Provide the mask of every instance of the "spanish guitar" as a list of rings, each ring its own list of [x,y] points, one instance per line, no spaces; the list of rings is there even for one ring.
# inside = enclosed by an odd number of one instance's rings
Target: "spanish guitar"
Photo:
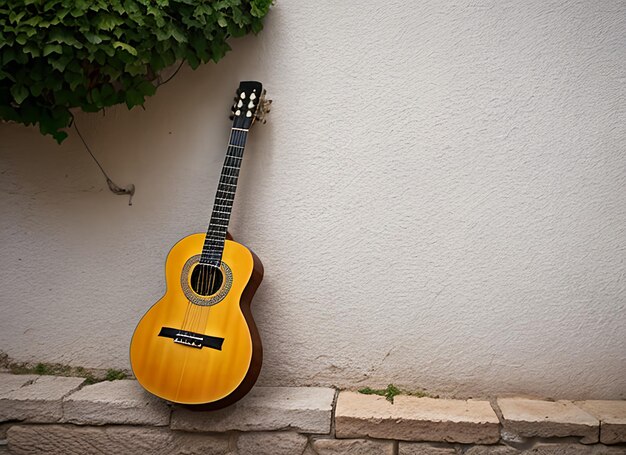
[[[232,125],[226,154],[207,232],[189,235],[175,244],[168,254],[165,267],[166,283],[166,294],[148,310],[135,329],[130,346],[130,360],[133,372],[140,384],[149,392],[168,401],[188,405],[195,410],[208,410],[222,408],[233,403],[245,395],[255,383],[261,368],[262,356],[261,340],[250,310],[250,302],[263,277],[263,267],[258,257],[245,246],[232,240],[228,233],[228,227],[248,132],[256,119],[263,122],[271,101],[266,99],[261,82],[245,81],[240,83],[232,110]]]

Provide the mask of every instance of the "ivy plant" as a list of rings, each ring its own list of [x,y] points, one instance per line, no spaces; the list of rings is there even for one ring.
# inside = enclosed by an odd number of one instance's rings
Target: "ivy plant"
[[[68,134],[62,130],[72,124],[71,108],[92,112],[123,102],[130,108],[144,103],[145,98],[155,93],[160,71],[178,62],[187,63],[195,70],[201,63],[220,60],[230,48],[227,39],[258,32],[273,0],[21,0],[0,0],[0,118],[28,125],[38,124],[42,134],[50,134],[60,143]]]

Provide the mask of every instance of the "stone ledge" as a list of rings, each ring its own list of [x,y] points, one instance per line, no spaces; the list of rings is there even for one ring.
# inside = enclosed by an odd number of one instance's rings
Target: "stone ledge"
[[[50,425],[15,425],[8,430],[8,448],[12,455],[62,454],[67,455],[107,454],[160,455],[180,454],[191,455],[225,455],[230,453],[230,437],[226,435],[204,435],[174,432],[164,428],[113,426],[109,427],[83,427],[68,425],[48,424]]]
[[[502,423],[504,431],[524,437],[565,437],[572,436],[581,437],[581,443],[597,443],[599,439],[599,420],[576,406],[572,402],[563,400],[555,402],[517,398],[506,398],[496,400],[504,418]]]
[[[27,381],[23,386],[14,389],[0,396],[0,422],[11,420],[23,420],[43,423],[60,421],[62,417],[62,399],[77,389],[84,382],[84,378],[48,376],[39,376],[32,382]],[[0,379],[9,381],[6,377]]]
[[[626,401],[599,400],[575,401],[576,405],[596,418],[600,420],[600,442],[604,444],[609,444],[626,443]]]
[[[368,437],[384,439],[395,439],[407,441],[441,441],[450,442],[491,444],[499,441],[499,421],[488,401],[435,399],[406,396],[396,396],[393,405],[383,397],[352,392],[340,392],[335,411],[336,437],[341,438]]]
[[[110,382],[103,382],[87,386],[65,398],[63,405],[63,422],[85,425],[126,424],[164,426],[169,425],[170,409],[166,402],[148,393],[135,380],[118,380]]]
[[[191,431],[222,432],[233,430],[244,431],[270,431],[291,429],[302,433],[321,434],[328,434],[331,428],[332,408],[335,390],[330,388],[308,387],[255,387],[242,400],[227,408],[212,412],[199,412],[191,411],[179,406],[174,407],[171,420],[171,428],[178,430]]]
[[[401,455],[444,455],[462,452],[466,455],[554,455],[626,455],[626,401],[593,400],[574,402],[505,398],[497,400],[503,415],[501,424],[488,402],[476,400],[453,400],[397,396],[393,405],[380,396],[340,392],[334,415],[337,440],[330,436],[335,390],[330,388],[306,387],[256,387],[243,399],[229,408],[212,412],[194,412],[176,405],[172,412],[170,405],[144,391],[135,380],[105,382],[80,388],[83,378],[0,374],[0,440],[9,439],[12,430],[17,453],[28,453],[28,439],[38,432],[51,440],[52,447],[65,447],[62,435],[70,431],[77,431],[76,442],[69,438],[67,451],[59,449],[59,453],[79,453],[83,443],[93,437],[95,441],[103,441],[123,451],[132,446],[140,453],[147,446],[145,453],[169,453],[175,445],[190,447],[188,453],[200,453],[195,449],[202,446],[209,453],[253,453],[266,450],[288,453],[291,449],[308,455],[341,454],[389,454],[397,447]],[[522,441],[525,449],[506,446],[506,435],[512,435],[511,441]],[[532,440],[526,438],[569,438],[558,440]],[[136,437],[138,441],[122,442],[126,436]],[[575,443],[574,437],[580,438],[587,446]],[[457,447],[450,443],[470,444]],[[57,425],[62,423],[82,425]]]

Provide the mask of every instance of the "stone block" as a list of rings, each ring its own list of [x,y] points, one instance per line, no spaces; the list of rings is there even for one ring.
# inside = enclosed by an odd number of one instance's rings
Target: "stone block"
[[[384,441],[361,439],[313,439],[312,446],[315,452],[319,455],[394,455],[394,443],[391,441]]]
[[[39,377],[35,375],[15,375],[6,373],[2,373],[0,376],[0,397],[1,397],[8,393],[20,388],[28,383],[32,382]]]
[[[54,425],[15,425],[8,430],[8,443],[11,454],[54,455],[122,454],[145,455],[224,455],[229,453],[229,436],[179,433],[162,428],[132,427],[119,426],[103,427],[82,427],[70,425]]]
[[[626,447],[613,447],[600,444],[587,445],[572,443],[540,443],[529,449],[523,451],[521,455],[626,455]]]
[[[464,455],[519,455],[520,451],[513,447],[505,445],[494,445],[490,446],[478,445],[469,448],[465,451]]]
[[[39,376],[34,381],[0,396],[0,422],[10,420],[26,420],[30,422],[58,422],[62,417],[62,399],[77,389],[84,382],[84,378],[48,376]]]
[[[398,455],[455,455],[457,452],[454,446],[446,444],[442,444],[418,443],[400,442],[399,445]]]
[[[308,437],[294,432],[253,432],[249,433],[242,433],[237,440],[237,455],[298,455],[302,454],[308,442]]]
[[[487,444],[499,442],[499,421],[488,401],[435,399],[406,396],[396,396],[393,405],[383,397],[352,392],[340,392],[337,403],[335,417],[336,437],[341,438],[369,437],[383,439],[396,439],[406,441],[432,441]]]
[[[191,411],[181,407],[175,406],[172,414],[171,428],[178,430],[223,432],[231,430],[248,431],[263,431],[286,430],[290,429],[305,433],[328,434],[330,430],[333,399],[335,391],[330,388],[306,387],[254,387],[246,397],[229,407],[218,411],[202,413]]]
[[[524,437],[563,437],[574,436],[581,437],[581,443],[597,443],[599,439],[599,420],[568,401],[548,401],[517,398],[505,398],[496,400],[503,416],[503,430]]]
[[[10,423],[0,423],[0,440],[5,440],[8,429],[14,424],[16,423],[12,422]]]
[[[579,407],[592,415],[600,421],[600,442],[604,444],[609,444],[626,443],[626,401],[622,400],[591,400],[587,401],[579,401],[574,403]]]
[[[169,424],[170,408],[166,402],[148,393],[134,380],[116,380],[103,382],[87,386],[65,398],[63,405],[63,421],[83,425],[127,424],[142,425],[164,426]]]

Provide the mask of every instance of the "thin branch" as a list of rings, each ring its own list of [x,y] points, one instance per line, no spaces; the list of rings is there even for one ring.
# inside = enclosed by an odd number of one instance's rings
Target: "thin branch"
[[[157,87],[159,87],[165,84],[175,77],[183,65],[185,61],[183,59],[180,64],[173,74],[164,81],[161,82],[157,84]]]
[[[79,137],[85,148],[90,155],[101,171],[105,178],[110,191],[117,195],[129,195],[129,205],[132,205],[132,198],[135,192],[135,185],[131,183],[131,184],[123,188],[114,183],[110,178],[102,166],[93,153],[79,130],[77,124],[76,119],[77,118],[73,117],[72,122],[75,129]]]

